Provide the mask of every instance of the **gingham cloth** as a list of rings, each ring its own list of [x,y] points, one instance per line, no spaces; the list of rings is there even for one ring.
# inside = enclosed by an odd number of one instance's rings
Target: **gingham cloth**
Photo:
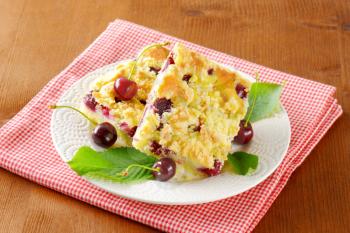
[[[42,185],[109,211],[168,232],[251,232],[271,205],[285,185],[292,172],[299,166],[335,121],[342,114],[342,109],[334,98],[335,88],[327,85],[307,80],[288,74],[277,71],[231,56],[190,43],[126,21],[116,20],[77,58],[70,65],[51,81],[12,119],[0,129],[0,166],[10,171]],[[218,62],[235,67],[242,71],[252,74],[259,72],[262,80],[275,82],[288,81],[282,96],[282,102],[288,113],[291,122],[292,132],[292,137],[288,153],[280,166],[269,178],[251,190],[231,198],[206,204],[185,206],[171,206],[147,204],[122,198],[108,193],[92,185],[78,176],[61,160],[52,143],[50,133],[50,120],[52,112],[47,106],[56,102],[63,92],[84,75],[102,66],[121,60],[134,57],[141,48],[148,44],[161,41],[179,41]]]

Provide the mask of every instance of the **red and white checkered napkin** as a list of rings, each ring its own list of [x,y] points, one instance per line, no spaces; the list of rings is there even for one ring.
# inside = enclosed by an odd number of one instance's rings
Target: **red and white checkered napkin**
[[[285,185],[292,172],[299,166],[343,111],[333,96],[335,92],[334,87],[311,81],[273,70],[215,51],[121,20],[116,20],[98,37],[94,43],[90,46],[63,71],[46,85],[16,116],[0,129],[0,166],[35,182],[91,204],[112,212],[168,232],[248,232],[253,230]],[[146,45],[158,41],[179,41],[218,62],[236,67],[240,70],[252,74],[258,71],[262,80],[276,82],[287,81],[282,98],[282,102],[288,113],[292,127],[292,140],[286,157],[277,170],[266,180],[254,188],[246,192],[228,199],[206,204],[187,206],[171,206],[147,204],[122,198],[108,193],[90,184],[78,176],[61,160],[52,143],[50,133],[50,126],[51,110],[46,106],[56,102],[63,92],[84,75],[104,65],[128,58],[133,58],[137,52]]]

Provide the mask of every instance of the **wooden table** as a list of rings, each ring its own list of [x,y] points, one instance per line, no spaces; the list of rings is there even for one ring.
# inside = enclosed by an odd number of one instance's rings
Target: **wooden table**
[[[1,0],[0,5],[0,126],[12,117],[54,76],[66,66],[104,30],[108,23],[117,18],[126,19],[193,42],[279,70],[338,87],[337,97],[344,110],[344,114],[335,124],[300,168],[296,171],[283,191],[254,232],[350,232],[349,222],[350,218],[350,145],[350,0],[274,0],[249,1],[245,0],[223,1],[109,1],[51,1]],[[0,168],[0,232],[157,232],[154,229],[88,205],[23,179]]]

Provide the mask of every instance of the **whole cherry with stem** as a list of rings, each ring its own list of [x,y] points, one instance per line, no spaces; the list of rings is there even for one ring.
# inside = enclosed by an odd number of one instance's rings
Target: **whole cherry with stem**
[[[253,137],[254,133],[253,128],[250,122],[250,118],[251,116],[256,103],[257,95],[256,91],[254,97],[253,95],[253,100],[252,105],[249,109],[249,111],[247,114],[246,120],[241,120],[239,127],[240,127],[238,133],[234,138],[233,141],[236,143],[244,145],[245,144],[249,143]],[[244,86],[240,84],[236,86],[237,95],[238,94],[240,98],[245,98],[247,95]],[[260,81],[259,80],[259,75],[260,74],[256,73],[256,82]]]
[[[145,52],[152,48],[157,47],[161,47],[166,46],[170,44],[170,42],[166,42],[164,43],[154,44],[150,45],[143,50],[138,56],[135,60],[133,64],[130,72],[128,77],[127,78],[123,77],[120,77],[115,81],[114,86],[114,90],[118,99],[125,101],[131,100],[137,93],[138,89],[137,83],[131,80],[131,78],[134,74],[136,70],[137,62],[141,59]]]
[[[137,167],[151,171],[154,178],[159,181],[167,181],[173,177],[175,175],[176,171],[176,164],[173,159],[166,157],[164,157],[155,162],[153,166],[149,167],[144,165],[136,164],[132,164],[122,171],[117,174],[123,176],[128,176],[129,174],[129,170],[132,168]]]
[[[108,148],[110,147],[116,142],[117,138],[117,133],[115,128],[111,123],[107,122],[103,122],[99,124],[97,122],[90,118],[84,113],[75,107],[63,105],[52,105],[48,107],[52,109],[66,108],[71,109],[77,112],[83,116],[86,119],[92,123],[95,127],[92,134],[92,138],[94,142],[95,143],[99,146],[104,148]]]
[[[252,126],[250,122],[246,122],[245,120],[241,120],[240,125],[239,123],[240,128],[237,135],[235,136],[233,141],[239,144],[246,144],[251,141],[251,140],[253,136],[254,135]]]

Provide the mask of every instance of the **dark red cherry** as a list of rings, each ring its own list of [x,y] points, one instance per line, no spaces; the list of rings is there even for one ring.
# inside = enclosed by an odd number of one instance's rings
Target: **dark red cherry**
[[[104,148],[108,148],[110,147],[116,142],[117,138],[117,134],[116,130],[114,126],[108,122],[104,122],[102,123],[97,125],[94,130],[92,134],[92,138],[95,143],[99,146],[103,147]]]
[[[83,99],[84,104],[91,110],[94,111],[96,110],[96,107],[97,103],[95,99],[92,94],[92,92],[90,92],[90,93],[86,95]]]
[[[246,87],[241,84],[237,84],[235,88],[236,92],[239,97],[243,99],[247,97]]]
[[[238,143],[239,144],[246,144],[251,141],[252,138],[254,133],[253,134],[253,129],[251,124],[250,123],[249,121],[247,125],[246,126],[246,121],[244,120],[243,119],[240,123],[240,128],[238,133],[234,138],[234,142]]]
[[[215,160],[214,163],[214,167],[212,168],[203,168],[197,169],[200,171],[208,175],[209,176],[215,176],[220,174],[223,166],[223,163],[218,160]]]
[[[160,170],[158,171],[153,171],[152,173],[156,180],[161,181],[166,181],[170,179],[175,175],[176,171],[176,163],[170,158],[162,158],[156,162],[153,166],[153,168],[158,169]]]
[[[126,100],[124,101],[130,100],[136,95],[138,88],[136,82],[133,81],[123,77],[121,77],[116,80],[114,84],[114,88],[117,98],[121,100]]]
[[[211,68],[207,70],[208,75],[212,75],[214,71],[214,70],[215,69]]]

